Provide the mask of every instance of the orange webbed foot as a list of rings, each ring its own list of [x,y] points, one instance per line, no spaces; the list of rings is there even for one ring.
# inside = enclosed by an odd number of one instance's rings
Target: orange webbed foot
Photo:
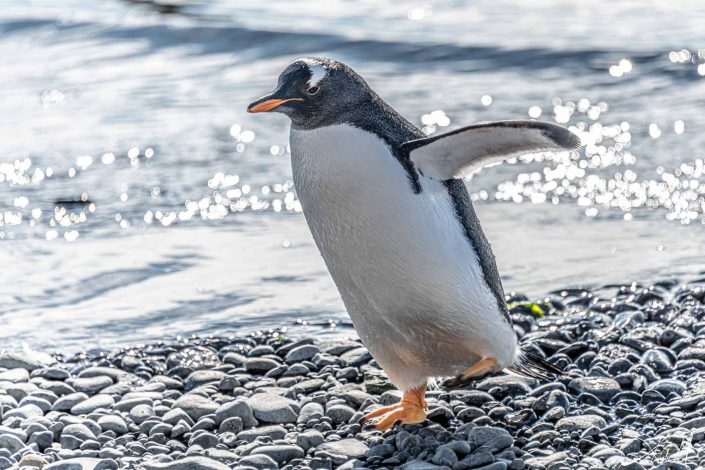
[[[383,431],[387,430],[394,426],[398,421],[404,424],[414,424],[421,423],[426,419],[427,413],[427,404],[424,398],[426,387],[426,383],[421,386],[405,392],[400,402],[396,404],[379,408],[371,412],[364,416],[363,422],[371,422],[378,430]]]

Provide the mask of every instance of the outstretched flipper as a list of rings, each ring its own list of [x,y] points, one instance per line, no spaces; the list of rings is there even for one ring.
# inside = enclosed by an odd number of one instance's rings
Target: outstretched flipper
[[[443,181],[467,176],[484,166],[523,154],[554,150],[559,151],[572,150],[580,147],[580,138],[563,127],[543,122],[515,120],[486,123],[469,126],[440,135],[409,141],[402,146],[407,151],[411,160],[422,175],[435,180]]]

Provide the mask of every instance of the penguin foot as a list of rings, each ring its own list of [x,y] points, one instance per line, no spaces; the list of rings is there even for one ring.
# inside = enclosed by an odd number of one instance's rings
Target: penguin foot
[[[426,388],[426,383],[417,388],[404,392],[402,399],[398,404],[378,408],[364,416],[363,421],[372,424],[380,431],[385,431],[391,428],[398,422],[405,424],[412,424],[421,423],[426,420],[427,412],[427,403],[424,398]]]
[[[466,385],[471,382],[479,380],[492,375],[502,370],[496,360],[490,358],[486,358],[479,361],[461,374],[453,378],[448,379],[442,383],[442,386],[446,388],[453,388]]]

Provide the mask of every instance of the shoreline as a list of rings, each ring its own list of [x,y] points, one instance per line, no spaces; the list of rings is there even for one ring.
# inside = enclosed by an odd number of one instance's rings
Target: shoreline
[[[0,243],[0,250],[13,269],[0,274],[0,283],[10,286],[23,279],[22,292],[0,294],[0,316],[7,327],[0,332],[0,345],[17,351],[28,345],[40,352],[78,351],[88,346],[109,350],[181,335],[244,334],[262,327],[294,326],[293,319],[316,323],[349,320],[336,289],[314,245],[302,215],[265,218],[242,218],[232,225],[154,229],[116,238],[81,239],[53,244],[49,251],[45,240],[24,240],[21,245]],[[674,226],[662,231],[653,222],[636,220],[623,224],[583,217],[580,209],[561,205],[477,204],[476,210],[495,253],[506,292],[515,291],[539,298],[551,290],[566,287],[586,287],[637,279],[652,280],[676,276],[683,282],[698,276],[705,265],[705,226]],[[544,230],[530,229],[540,225]]]
[[[395,402],[399,395],[358,340],[314,337],[289,338],[278,330],[245,336],[189,338],[130,347],[108,353],[55,354],[56,363],[47,367],[27,357],[0,353],[0,469],[22,466],[55,470],[145,469],[150,470],[212,470],[264,468],[301,469],[365,468],[514,470],[571,468],[642,469],[694,468],[705,461],[705,278],[685,286],[667,280],[648,286],[632,284],[590,290],[573,288],[550,293],[537,309],[524,296],[514,295],[510,300],[515,327],[522,341],[531,341],[534,350],[565,369],[565,376],[548,384],[509,375],[491,377],[461,389],[433,389],[428,395],[430,412],[425,425],[402,426],[383,434],[360,426],[363,411]]]

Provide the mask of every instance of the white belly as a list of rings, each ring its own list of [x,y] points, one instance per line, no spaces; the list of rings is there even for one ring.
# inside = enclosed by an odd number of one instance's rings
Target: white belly
[[[290,136],[294,182],[307,222],[361,339],[397,386],[407,388],[420,384],[429,377],[459,374],[482,357],[493,357],[502,365],[508,365],[514,357],[516,345],[514,332],[499,310],[496,299],[486,284],[475,252],[463,233],[450,197],[442,183],[422,178],[422,193],[415,194],[406,173],[385,142],[372,134],[348,125],[338,125],[307,131],[292,129]]]

